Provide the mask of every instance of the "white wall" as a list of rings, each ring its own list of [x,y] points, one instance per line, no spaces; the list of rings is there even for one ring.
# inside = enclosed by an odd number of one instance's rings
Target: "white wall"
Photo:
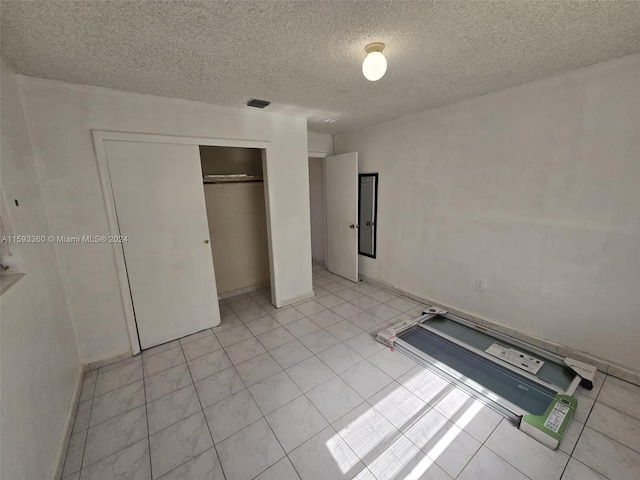
[[[0,298],[0,376],[1,406],[0,410],[2,457],[0,477],[9,480],[48,479],[53,472],[72,397],[80,379],[81,369],[76,346],[76,340],[66,303],[64,291],[53,244],[23,244],[18,248],[24,263],[26,275]],[[21,235],[49,235],[51,231],[47,216],[26,126],[16,76],[3,60],[1,66],[1,187],[8,202],[3,210],[11,216],[2,220],[11,224],[13,233]],[[15,206],[14,199],[18,200],[20,206]]]
[[[324,158],[309,158],[309,174],[310,196],[311,232],[312,257],[314,262],[324,265],[325,261],[326,224],[325,201],[324,170]]]
[[[249,183],[204,184],[204,192],[218,295],[248,287],[268,284],[270,280],[264,187],[263,182],[247,182]]]
[[[320,156],[333,155],[333,136],[328,134],[318,133],[312,132],[308,132],[308,149],[310,157]]]
[[[273,287],[283,302],[312,292],[306,120],[301,118],[242,108],[218,107],[202,103],[138,94],[19,76],[33,147],[54,234],[79,235],[100,235],[109,233],[91,134],[91,129],[215,138],[270,141],[271,158],[267,159],[267,175],[269,184],[275,280]],[[129,342],[111,246],[104,244],[85,245],[56,245],[72,318],[76,329],[82,362],[93,361],[129,350]]]
[[[640,55],[634,55],[396,120],[333,137],[335,153],[358,151],[361,171],[379,172],[378,259],[360,258],[360,273],[390,283],[400,289],[561,344],[640,370],[640,294]],[[476,277],[488,282],[485,293],[474,289]]]

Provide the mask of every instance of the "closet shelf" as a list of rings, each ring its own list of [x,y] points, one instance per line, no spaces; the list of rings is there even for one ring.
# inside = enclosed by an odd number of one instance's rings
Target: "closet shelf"
[[[208,184],[211,183],[215,184],[222,183],[237,183],[260,182],[264,181],[262,176],[255,176],[244,174],[223,174],[221,175],[203,175],[203,182]]]

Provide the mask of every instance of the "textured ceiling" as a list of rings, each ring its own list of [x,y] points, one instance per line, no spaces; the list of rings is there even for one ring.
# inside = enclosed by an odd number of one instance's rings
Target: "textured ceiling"
[[[2,1],[2,54],[24,75],[239,107],[252,97],[270,100],[269,111],[307,116],[310,131],[336,133],[361,127],[640,51],[640,1],[516,1],[275,1],[51,1]],[[365,45],[374,41],[384,42],[389,66],[386,76],[376,83],[369,82],[360,74]],[[337,119],[336,123],[322,123],[329,116]]]

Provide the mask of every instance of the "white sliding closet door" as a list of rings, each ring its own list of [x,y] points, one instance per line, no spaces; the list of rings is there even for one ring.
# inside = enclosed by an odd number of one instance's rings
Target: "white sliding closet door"
[[[119,141],[104,141],[120,233],[129,240],[122,244],[137,327],[142,350],[220,324],[220,317],[204,196],[199,150],[197,145]]]

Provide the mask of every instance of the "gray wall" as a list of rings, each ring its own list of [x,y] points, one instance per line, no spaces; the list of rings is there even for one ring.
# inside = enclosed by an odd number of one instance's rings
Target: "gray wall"
[[[358,151],[361,171],[379,171],[378,259],[359,258],[361,273],[387,282],[406,291],[520,330],[640,370],[640,294],[640,55],[634,55],[554,77],[333,137],[335,154]],[[487,281],[484,293],[474,289],[477,278]]]

